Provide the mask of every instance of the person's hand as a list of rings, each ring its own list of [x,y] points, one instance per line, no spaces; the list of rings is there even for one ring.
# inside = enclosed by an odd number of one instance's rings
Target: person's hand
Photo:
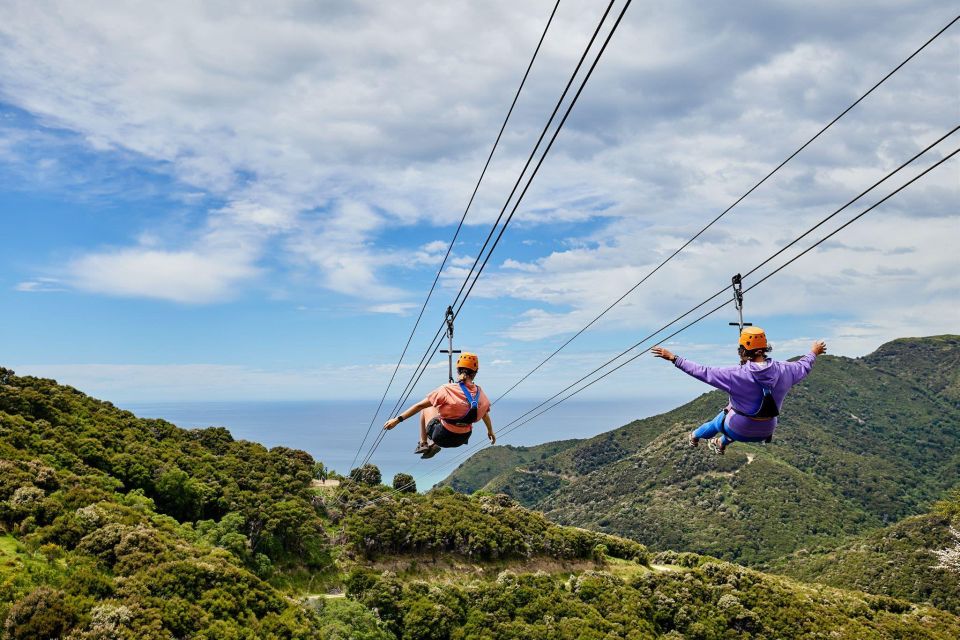
[[[827,346],[824,340],[818,340],[813,343],[811,350],[813,354],[818,356],[826,352]]]
[[[669,361],[674,362],[676,358],[675,354],[664,348],[658,346],[651,349],[652,354],[656,357],[658,357]]]
[[[384,430],[391,430],[401,422],[395,417],[386,421],[383,427]]]
[[[492,445],[496,443],[496,436],[494,432],[489,430],[487,436],[491,444]]]

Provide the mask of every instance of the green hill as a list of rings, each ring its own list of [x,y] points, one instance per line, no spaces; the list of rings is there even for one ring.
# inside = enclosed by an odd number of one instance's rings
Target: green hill
[[[631,537],[658,549],[691,550],[758,566],[799,549],[836,544],[845,536],[917,514],[952,487],[960,475],[960,336],[895,340],[860,360],[827,356],[819,358],[811,375],[792,392],[784,407],[780,426],[773,445],[734,445],[722,459],[685,446],[685,433],[715,413],[726,401],[722,393],[710,392],[671,412],[645,419],[581,442],[543,460],[504,468],[481,488],[510,494],[527,506],[544,511],[555,521]],[[480,489],[460,479],[476,477],[471,458],[446,482]],[[681,375],[666,369],[664,375]]]
[[[346,586],[349,597],[376,613],[387,631],[405,639],[487,638],[580,639],[701,638],[953,638],[960,630],[960,618],[949,613],[891,598],[802,583],[698,555],[667,552],[652,557],[637,543],[579,529],[556,526],[514,504],[506,495],[457,495],[448,488],[422,496],[398,495],[380,487],[349,486],[344,532],[353,543]],[[532,560],[539,556],[540,563],[504,563],[503,557]],[[562,560],[560,564],[542,561],[544,556]]]
[[[580,440],[573,439],[561,441],[551,442],[531,447],[515,447],[511,445],[484,448],[468,460],[468,464],[462,465],[444,484],[464,493],[471,493],[487,484],[506,469],[510,469],[544,460],[578,444]]]
[[[4,639],[67,638],[71,640],[270,639],[432,640],[476,638],[790,638],[819,637],[948,639],[960,635],[960,618],[945,611],[892,598],[805,584],[692,554],[667,553],[652,557],[639,542],[597,531],[559,525],[503,495],[462,495],[448,488],[422,495],[393,491],[380,484],[379,470],[365,469],[335,488],[311,482],[323,468],[305,452],[234,440],[225,429],[182,430],[164,421],[142,419],[49,380],[18,376],[0,368],[0,636]]]
[[[183,430],[161,420],[145,420],[49,380],[18,376],[0,368],[0,614],[5,638],[175,638],[303,638],[316,626],[312,615],[267,582],[294,571],[322,571],[331,563],[331,546],[320,506],[310,488],[315,462],[303,452],[234,440],[225,429]]]
[[[836,549],[797,552],[777,562],[776,571],[804,580],[820,582],[835,586],[894,596],[917,602],[927,602],[960,615],[960,564],[950,565],[939,560],[936,553],[951,549],[960,554],[960,496],[957,491],[950,499],[939,502],[930,513],[907,518],[891,526],[848,540]]]

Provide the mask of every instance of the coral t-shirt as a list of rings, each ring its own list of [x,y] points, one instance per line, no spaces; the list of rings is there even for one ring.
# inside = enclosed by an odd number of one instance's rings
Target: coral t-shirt
[[[455,432],[463,432],[468,429],[449,423],[461,418],[469,412],[470,405],[458,383],[449,383],[439,387],[429,394],[426,399],[436,408],[445,427]],[[476,385],[466,384],[469,391],[477,400],[477,421],[481,420],[489,411],[490,407],[489,399],[483,390]]]

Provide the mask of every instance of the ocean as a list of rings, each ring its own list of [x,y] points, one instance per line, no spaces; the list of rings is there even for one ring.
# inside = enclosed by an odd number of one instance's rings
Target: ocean
[[[127,403],[122,407],[142,417],[161,418],[184,428],[218,426],[227,427],[235,438],[258,442],[268,447],[283,446],[307,451],[317,460],[344,475],[364,457],[386,418],[382,414],[371,428],[365,444],[360,448],[376,406],[376,401],[287,401],[283,402],[241,402]],[[637,400],[569,401],[498,439],[497,444],[532,445],[555,440],[589,437],[621,426],[633,420],[664,411],[679,404],[678,399]],[[418,438],[418,419],[410,419],[387,433],[369,461],[380,468],[384,481],[389,484],[396,473],[403,472],[413,475],[420,490],[426,490],[443,479],[464,459],[488,443],[483,425],[476,426],[469,445],[442,451],[431,460],[423,460],[413,454]],[[540,402],[506,399],[491,410],[495,430],[536,406]]]

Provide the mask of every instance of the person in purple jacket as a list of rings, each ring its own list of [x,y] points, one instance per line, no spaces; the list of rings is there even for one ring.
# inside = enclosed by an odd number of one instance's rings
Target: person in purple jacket
[[[770,442],[776,426],[780,408],[789,390],[808,375],[817,356],[826,352],[826,342],[819,340],[814,342],[809,353],[795,362],[777,361],[766,356],[773,349],[768,344],[764,331],[758,327],[743,327],[739,342],[740,366],[707,367],[678,356],[660,346],[650,349],[654,356],[668,360],[689,375],[729,394],[729,404],[712,420],[690,433],[689,444],[696,447],[701,439],[707,438],[711,449],[721,455],[732,441],[751,442]]]

